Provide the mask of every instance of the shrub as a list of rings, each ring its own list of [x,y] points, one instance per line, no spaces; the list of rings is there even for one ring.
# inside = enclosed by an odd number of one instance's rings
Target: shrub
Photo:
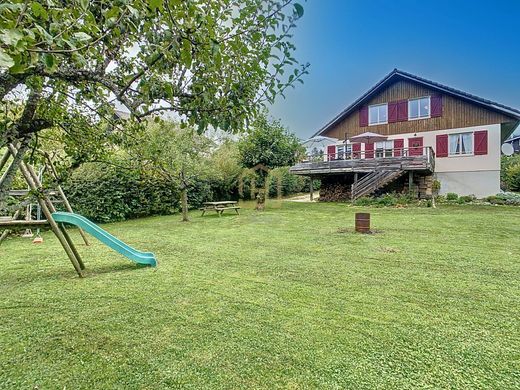
[[[374,206],[385,207],[401,205],[418,204],[418,201],[406,193],[406,195],[401,194],[389,193],[390,194],[385,194],[379,197],[362,197],[354,201],[353,204],[357,206]]]
[[[369,197],[361,197],[353,202],[354,205],[359,206],[369,206],[374,204],[374,199]]]
[[[465,196],[460,196],[457,201],[460,204],[468,203],[472,202],[476,200],[476,197],[473,195],[467,195]]]
[[[458,197],[459,196],[455,193],[451,193],[451,192],[446,194],[446,200],[449,201],[457,201]]]
[[[304,191],[308,191],[309,187],[309,179],[289,173],[289,167],[282,167],[273,169],[270,173],[269,194],[270,197],[276,197],[278,194],[278,184],[280,181],[281,188],[281,192],[282,196],[286,196],[291,194],[298,193]]]
[[[520,191],[520,163],[516,164],[508,167],[505,171],[506,189],[513,191]]]
[[[269,198],[276,198],[278,195],[278,186],[280,182],[281,195],[285,196],[297,193],[309,191],[310,179],[306,177],[303,177],[289,173],[289,167],[280,167],[271,170],[267,180],[269,180]],[[243,175],[241,179],[237,179],[237,181],[242,183],[242,192],[240,196],[246,199],[250,199],[251,186],[251,182],[255,177],[251,175]],[[313,189],[318,190],[320,186],[320,182],[317,180],[313,180]],[[262,182],[257,180],[256,187],[258,189]],[[238,193],[238,189],[236,189],[234,193]]]
[[[492,196],[487,197],[486,199],[489,203],[501,205],[511,205],[520,206],[520,194],[516,193],[508,192],[504,192],[506,193],[503,193]]]
[[[513,191],[520,191],[520,154],[516,154],[512,156],[502,156],[501,163],[501,176],[502,188],[506,190]]]
[[[88,163],[75,170],[64,184],[64,188],[75,211],[95,221],[102,222],[117,221],[150,215],[171,214],[179,209],[179,190],[160,178],[145,172],[139,172],[132,170],[118,168],[114,166],[96,163]]]
[[[432,191],[434,195],[438,195],[439,192],[441,188],[441,182],[439,180],[435,179],[432,184]]]

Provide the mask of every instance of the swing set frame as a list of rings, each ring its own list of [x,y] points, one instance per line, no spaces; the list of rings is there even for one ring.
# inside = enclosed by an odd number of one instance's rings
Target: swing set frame
[[[17,229],[21,227],[42,226],[50,226],[50,228],[59,241],[75,269],[79,277],[83,277],[84,263],[71,238],[64,224],[58,223],[53,219],[52,214],[57,211],[49,196],[49,192],[44,190],[42,183],[33,166],[22,159],[20,163],[19,169],[27,184],[30,191],[37,195],[37,201],[45,220],[17,220],[21,212],[21,207],[17,209],[12,218],[4,220],[0,220],[0,229],[5,229],[0,236],[0,244],[7,236],[11,229]],[[49,154],[45,152],[39,152],[43,155],[45,162],[44,169],[54,180],[57,184],[54,193],[58,195],[67,211],[73,213],[72,208],[59,182],[59,177]],[[7,145],[7,149],[0,161],[0,172],[5,167],[12,157],[11,168],[15,163],[16,157],[19,151],[16,145],[11,143]],[[79,229],[81,235],[86,246],[88,246],[89,242],[83,230]],[[10,191],[14,196],[18,191]]]

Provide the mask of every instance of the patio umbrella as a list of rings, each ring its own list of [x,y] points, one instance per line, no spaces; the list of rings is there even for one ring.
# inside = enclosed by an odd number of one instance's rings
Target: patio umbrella
[[[305,147],[307,151],[307,154],[312,155],[316,150],[319,151],[323,150],[329,145],[335,144],[339,141],[334,138],[322,136],[316,136],[301,142],[301,145]]]
[[[367,132],[354,136],[349,138],[349,139],[351,143],[355,143],[359,142],[364,143],[372,143],[382,141],[384,141],[388,139],[388,137],[383,135],[371,132]]]

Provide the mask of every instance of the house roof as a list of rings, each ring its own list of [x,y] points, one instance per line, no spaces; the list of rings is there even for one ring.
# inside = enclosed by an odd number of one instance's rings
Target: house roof
[[[409,80],[435,90],[487,108],[494,111],[507,115],[515,119],[520,120],[520,110],[470,94],[466,92],[452,88],[430,80],[396,69],[395,69],[354,102],[319,130],[312,136],[321,135],[346,117],[383,88],[395,81],[399,79]]]
[[[505,142],[510,143],[511,143],[517,140],[520,140],[520,135],[518,135],[513,137],[512,137],[506,140]]]

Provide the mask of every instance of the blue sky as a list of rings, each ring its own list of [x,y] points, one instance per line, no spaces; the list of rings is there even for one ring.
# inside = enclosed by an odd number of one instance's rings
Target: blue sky
[[[285,100],[281,97],[270,110],[271,115],[281,119],[290,130],[302,138],[307,138],[392,70],[396,68],[520,109],[520,31],[518,25],[520,10],[520,0],[471,1],[455,0],[418,1],[408,0],[309,0],[301,1],[305,8],[305,14],[295,31],[294,41],[297,46],[296,56],[302,62],[311,62],[310,74],[306,76],[304,85],[298,84],[295,90],[288,91]]]

